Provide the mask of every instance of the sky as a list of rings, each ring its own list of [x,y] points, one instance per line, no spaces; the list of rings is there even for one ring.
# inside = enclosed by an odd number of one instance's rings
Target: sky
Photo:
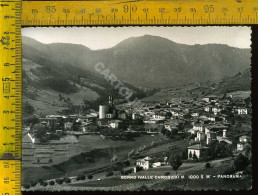
[[[163,37],[178,43],[191,45],[198,44],[207,44],[211,43],[224,44],[234,47],[243,48],[250,48],[251,42],[251,28],[249,27],[201,27],[163,27],[152,26],[148,27],[65,27],[38,27],[22,28],[22,35],[33,38],[42,43],[71,43],[84,45],[93,50],[109,48],[130,37],[137,37],[145,35],[145,34]]]

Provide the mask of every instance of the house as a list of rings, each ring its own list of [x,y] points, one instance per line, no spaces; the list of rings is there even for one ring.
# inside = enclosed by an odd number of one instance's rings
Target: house
[[[179,116],[179,113],[175,111],[171,111],[172,115],[175,116]]]
[[[118,112],[118,117],[119,119],[126,120],[127,118],[127,113],[123,110]]]
[[[149,169],[151,166],[152,159],[151,158],[147,156],[148,157],[143,158],[145,159],[140,159],[136,161],[136,165],[141,167],[145,170]]]
[[[224,129],[228,129],[228,127],[224,125],[218,124],[213,124],[215,125],[210,125],[205,127],[205,134],[207,134],[209,132],[220,132],[224,130]]]
[[[154,168],[163,166],[162,165],[162,163],[160,162],[156,162],[152,164],[153,169]]]
[[[66,122],[65,124],[64,122],[64,128],[67,132],[68,131],[72,130],[73,125],[74,124],[70,122]]]
[[[156,114],[155,114],[151,117],[153,117],[153,119],[165,120],[166,119],[164,115]]]
[[[97,122],[97,125],[101,127],[108,127],[109,125],[109,119],[103,118],[101,120],[100,118]]]
[[[207,120],[214,122],[223,120],[214,114],[209,114],[205,116],[207,117]]]
[[[213,107],[212,110],[212,111],[215,115],[220,112],[221,112],[221,109],[217,107]]]
[[[123,121],[119,120],[114,120],[110,122],[109,125],[111,128],[116,129],[121,127],[123,123]]]
[[[240,136],[239,139],[239,143],[237,145],[237,151],[241,151],[245,150],[246,146],[248,146],[249,145],[251,141],[251,137],[250,136],[242,135],[244,136]]]
[[[106,118],[110,119],[114,118],[114,114],[112,113],[108,113],[107,115],[106,113]]]
[[[237,146],[237,151],[243,151],[247,149],[248,147],[252,147],[250,145],[250,143],[246,142],[248,143],[242,142],[240,143],[238,143]]]
[[[199,115],[199,113],[192,113],[191,116],[194,117],[198,117]]]
[[[201,99],[204,100],[202,101],[209,102],[209,98],[206,97]]]
[[[188,159],[192,160],[191,159],[193,158],[194,154],[195,154],[198,159],[203,158],[205,158],[207,155],[207,151],[209,148],[210,147],[202,146],[201,144],[198,144],[190,146],[188,148]]]
[[[60,136],[61,134],[62,136],[63,131],[61,130],[56,130],[56,134]]]
[[[239,137],[239,142],[242,143],[246,143],[251,142],[251,137],[249,136],[244,135],[244,136]]]
[[[199,123],[195,123],[193,126],[193,128],[188,131],[192,134],[194,134],[198,131],[199,131],[203,132],[204,130],[204,126],[203,125]]]
[[[205,106],[204,109],[205,112],[210,112],[211,110],[211,106]]]
[[[223,131],[223,136],[222,137],[220,136],[217,137],[217,139],[219,142],[219,143],[223,141],[223,142],[227,142],[226,143],[231,145],[232,143],[232,141],[227,138],[227,131],[225,128]]]
[[[47,128],[48,127],[54,125],[56,125],[57,124],[59,119],[54,117],[47,117],[49,118],[45,117],[47,118],[39,118],[39,122],[42,123],[46,123]]]
[[[164,126],[165,129],[170,131],[175,130],[179,129],[178,128],[178,124],[179,125],[176,121],[169,121],[165,123]]]
[[[132,118],[133,120],[140,119],[143,117],[138,113],[132,113]]]
[[[200,131],[197,132],[197,138],[196,136],[195,141],[201,141],[205,139],[205,133]]]
[[[246,108],[238,108],[237,111],[238,115],[247,115],[248,113],[248,109]]]
[[[204,98],[202,98],[203,101],[208,102],[214,102],[217,98],[218,97],[214,95],[210,95]]]
[[[208,145],[212,143],[212,142],[217,140],[217,133],[215,132],[210,132],[210,131],[206,133],[206,144]]]
[[[237,146],[237,151],[243,151],[245,147],[246,143],[238,143]]]

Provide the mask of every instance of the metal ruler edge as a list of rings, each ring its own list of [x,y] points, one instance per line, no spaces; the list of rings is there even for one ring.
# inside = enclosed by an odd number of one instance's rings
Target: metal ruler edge
[[[174,0],[168,1],[140,0],[124,1],[115,0],[113,1],[24,1],[22,11],[22,26],[74,26],[72,25],[78,26],[82,25],[86,26],[105,25],[218,25],[235,24],[237,25],[258,24],[258,0]]]

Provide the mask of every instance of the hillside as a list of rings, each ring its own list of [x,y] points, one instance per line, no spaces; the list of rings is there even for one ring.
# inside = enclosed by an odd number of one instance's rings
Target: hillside
[[[246,69],[244,72],[240,73],[240,72],[235,75],[231,77],[226,77],[221,80],[218,82],[212,82],[210,81],[201,83],[197,83],[181,86],[183,87],[178,87],[162,89],[151,96],[146,97],[141,100],[143,101],[150,102],[154,102],[158,100],[161,101],[169,100],[172,98],[177,98],[186,97],[191,98],[195,97],[196,98],[203,97],[209,95],[217,95],[221,96],[225,94],[232,95],[235,97],[240,97],[245,98],[250,97],[251,87],[251,74],[250,69]]]
[[[139,89],[152,89],[146,94],[151,96],[155,88],[162,90],[153,96],[157,100],[176,96],[218,94],[240,90],[246,90],[250,89],[250,49],[240,49],[218,44],[198,45],[193,46],[176,43],[161,37],[147,35],[140,37],[132,37],[121,42],[112,48],[100,50],[92,50],[82,45],[61,43],[43,44],[33,39],[23,36],[23,94],[24,102],[29,102],[28,108],[25,109],[24,117],[33,113],[48,114],[58,113],[64,110],[77,110],[81,107],[94,108],[99,104],[105,103],[108,95],[112,94],[117,99],[121,98],[118,93],[103,76],[95,70],[94,65],[99,62],[103,62],[105,66],[127,86],[134,91],[135,94],[139,99],[147,95]]]
[[[23,117],[25,119],[33,114],[44,115],[62,113],[78,113],[79,110],[86,110],[89,108],[97,109],[98,105],[106,103],[109,95],[113,95],[117,101],[122,97],[118,95],[118,90],[113,88],[110,83],[106,81],[104,77],[98,73],[83,69],[79,67],[70,64],[69,60],[64,61],[62,60],[58,61],[55,57],[56,55],[64,59],[65,57],[79,54],[83,54],[88,49],[83,46],[74,45],[60,46],[63,44],[54,44],[50,47],[28,38],[25,38],[23,48],[23,103]],[[144,96],[144,92],[130,84],[124,83],[128,88],[132,90],[137,97],[140,98]],[[57,47],[66,48],[62,51],[54,52]],[[68,54],[69,50],[72,54]]]
[[[132,37],[121,42],[112,48],[100,50],[91,50],[85,46],[79,45],[61,43],[47,44],[42,44],[29,38],[24,37],[23,42],[23,54],[26,59],[34,60],[39,56],[46,57],[57,63],[67,63],[73,66],[78,67],[95,72],[94,65],[99,62],[103,62],[107,68],[119,78],[124,81],[138,87],[153,88],[163,88],[180,86],[197,82],[218,81],[226,77],[230,77],[245,70],[250,67],[250,58],[251,56],[250,49],[241,49],[219,44],[193,45],[193,46],[175,43],[167,39],[155,36],[146,35],[139,37]]]

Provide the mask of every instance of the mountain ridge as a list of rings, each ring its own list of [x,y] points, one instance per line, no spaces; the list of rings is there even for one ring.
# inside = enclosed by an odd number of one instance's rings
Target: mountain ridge
[[[29,40],[25,38],[23,42],[23,48],[24,57],[33,60],[33,53],[38,56],[49,57],[54,63],[68,63],[74,66],[82,68],[88,71],[95,72],[94,65],[99,62],[104,63],[106,69],[107,68],[121,80],[141,88],[164,88],[174,86],[180,86],[186,84],[197,82],[204,82],[208,80],[214,81],[218,81],[227,76],[232,76],[239,72],[241,72],[250,67],[250,58],[251,56],[250,49],[241,49],[220,44],[192,45],[179,44],[162,37],[147,35],[137,37],[132,37],[124,40],[113,47],[106,49],[96,50],[92,50],[82,45],[61,43],[45,44],[39,46],[36,50],[31,46]]]

